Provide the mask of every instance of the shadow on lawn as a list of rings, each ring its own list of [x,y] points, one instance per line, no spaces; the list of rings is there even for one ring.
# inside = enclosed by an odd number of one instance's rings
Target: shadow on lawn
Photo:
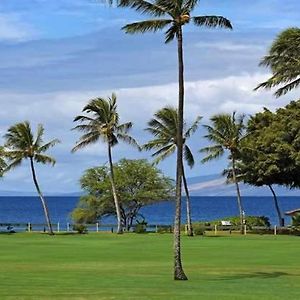
[[[267,279],[278,278],[282,276],[298,276],[296,275],[295,275],[283,272],[253,272],[255,273],[239,274],[231,275],[218,277],[218,280],[227,280],[246,279],[256,278],[263,279]]]

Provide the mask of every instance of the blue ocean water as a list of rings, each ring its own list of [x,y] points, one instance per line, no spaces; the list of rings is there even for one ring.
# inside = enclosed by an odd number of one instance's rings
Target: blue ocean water
[[[39,198],[35,197],[0,197],[0,223],[26,223],[39,224],[44,223],[44,217]],[[234,215],[238,215],[238,211],[236,197],[191,197],[192,217],[193,221],[208,221]],[[50,215],[53,223],[59,222],[63,228],[70,220],[70,213],[74,208],[78,201],[78,197],[46,197],[50,212]],[[246,215],[268,216],[272,224],[277,224],[278,222],[272,197],[244,197],[243,201]],[[155,204],[142,208],[141,212],[144,216],[148,224],[172,224],[175,207],[174,202],[168,201]],[[300,207],[300,197],[279,197],[280,206],[283,212]],[[185,221],[186,216],[185,211],[185,199],[183,198],[182,220]],[[102,222],[109,223],[114,222],[113,218],[109,218]],[[290,224],[290,219],[286,217],[286,224]]]

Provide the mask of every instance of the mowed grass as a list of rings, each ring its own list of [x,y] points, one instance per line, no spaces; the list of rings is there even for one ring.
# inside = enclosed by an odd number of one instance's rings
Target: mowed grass
[[[105,233],[81,235],[57,235],[53,237],[35,233],[25,233],[12,235],[0,234],[0,299],[139,299],[206,299],[226,299],[230,300],[239,299],[300,299],[300,261],[299,257],[300,237],[278,236],[253,236],[203,237],[183,237],[182,242],[184,268],[189,278],[186,282],[172,281],[172,234],[125,234],[121,236]]]

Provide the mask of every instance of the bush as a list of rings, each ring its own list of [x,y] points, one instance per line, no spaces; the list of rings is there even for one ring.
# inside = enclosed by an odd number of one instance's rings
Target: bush
[[[298,215],[293,217],[292,220],[292,225],[295,227],[300,227],[300,214]]]
[[[87,227],[85,225],[81,224],[74,224],[73,226],[73,230],[77,231],[79,234],[84,234],[88,232]]]
[[[173,232],[172,227],[173,226],[159,226],[157,229],[157,233],[171,233]]]
[[[134,231],[136,233],[145,233],[147,228],[147,222],[143,221],[139,222],[140,221],[137,221],[137,225],[135,226]]]
[[[193,227],[193,231],[194,235],[204,235],[205,233],[205,228],[203,226],[199,225],[194,225]]]

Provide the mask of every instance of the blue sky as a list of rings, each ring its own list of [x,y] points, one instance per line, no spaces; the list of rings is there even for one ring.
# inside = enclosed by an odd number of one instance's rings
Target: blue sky
[[[117,94],[122,121],[133,121],[135,126],[132,133],[142,144],[148,137],[142,129],[155,111],[165,105],[177,105],[177,85],[176,44],[163,45],[163,33],[134,36],[126,35],[119,29],[126,23],[142,19],[136,12],[125,9],[112,8],[97,0],[0,0],[0,131],[2,136],[11,124],[29,119],[34,127],[39,123],[44,123],[47,138],[59,138],[63,142],[50,152],[57,158],[57,164],[54,168],[46,166],[39,167],[38,171],[42,188],[48,193],[77,191],[79,177],[86,168],[106,163],[106,145],[98,144],[72,155],[70,150],[79,136],[71,131],[73,118],[91,97],[110,95],[114,90]],[[265,106],[271,109],[282,106],[296,98],[296,92],[277,100],[270,91],[253,92],[253,88],[268,76],[268,70],[258,67],[259,61],[280,31],[291,26],[299,26],[300,8],[299,0],[260,0],[244,1],[202,0],[194,15],[213,14],[222,15],[232,20],[234,31],[210,30],[188,26],[185,30],[186,94],[186,122],[192,122],[197,115],[202,115],[205,124],[214,113],[236,111],[252,115]],[[0,182],[2,190],[12,190],[33,191],[28,164],[24,164],[9,174]],[[226,159],[204,165],[198,164],[188,173],[190,177],[218,173],[226,166]],[[149,158],[149,153],[139,153],[122,143],[114,149],[114,160],[124,157],[133,158]],[[201,128],[190,142],[198,162],[201,157],[196,151],[207,143],[202,138],[204,133]],[[173,177],[175,170],[175,159],[171,158],[159,165],[165,173]]]

